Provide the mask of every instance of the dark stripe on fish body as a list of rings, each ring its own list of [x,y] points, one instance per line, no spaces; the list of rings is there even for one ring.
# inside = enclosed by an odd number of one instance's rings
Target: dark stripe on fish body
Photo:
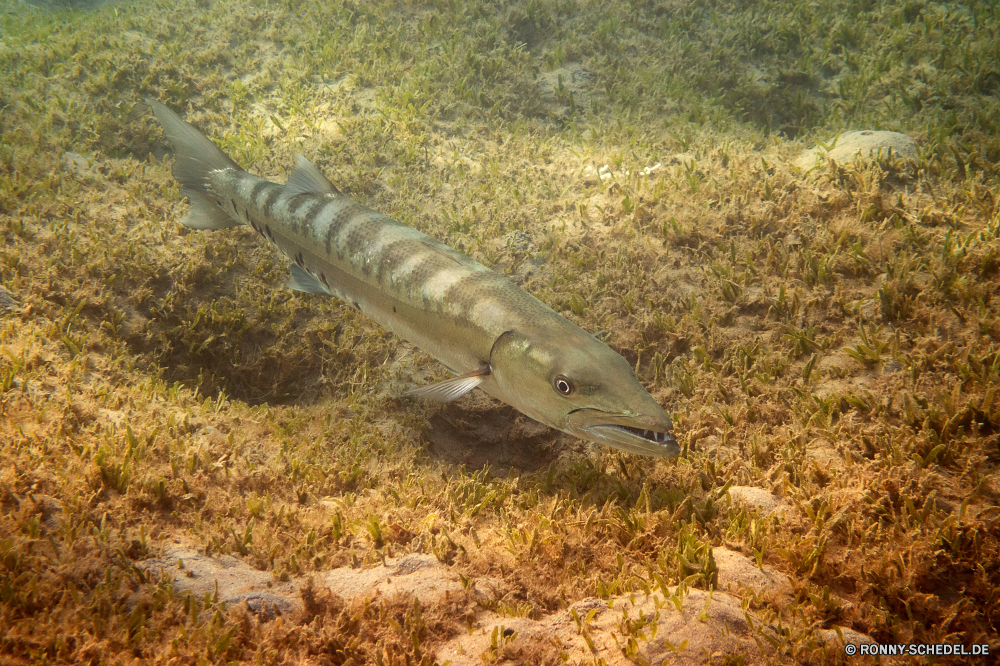
[[[357,223],[353,225],[347,236],[340,244],[340,249],[349,256],[353,256],[362,252],[367,244],[377,238],[378,232],[386,225],[386,221],[390,219],[380,214],[367,209],[364,213],[356,217]]]
[[[381,251],[376,272],[376,277],[380,284],[385,284],[389,275],[394,268],[402,263],[407,257],[411,256],[414,248],[413,239],[407,239],[403,238],[389,243]]]
[[[441,260],[439,255],[432,253],[428,253],[419,260],[407,278],[407,282],[404,287],[409,293],[411,298],[419,297],[422,301],[426,310],[430,310],[430,300],[424,292],[424,286],[439,274],[449,269]],[[441,303],[436,303],[434,310],[441,311]]]
[[[267,189],[270,184],[268,181],[260,180],[253,187],[250,194],[250,200],[256,208],[259,204],[260,197],[263,191]]]
[[[480,303],[482,299],[483,291],[494,291],[489,288],[495,286],[497,275],[489,270],[480,272],[471,272],[463,276],[445,290],[442,302],[447,303],[450,309],[457,309],[461,320],[465,323],[474,323],[471,318],[472,312],[476,305]],[[501,290],[496,290],[496,295],[501,296]]]
[[[436,248],[423,239],[404,237],[389,243],[382,249],[377,276],[381,283],[393,282],[391,279],[393,270],[411,258],[418,257],[417,264],[404,276],[398,276],[404,281],[402,285],[392,284],[398,290],[409,292],[413,287],[422,285],[425,277],[437,274],[439,266],[448,262],[443,261]]]
[[[273,209],[281,193],[282,187],[276,187],[269,192],[265,201],[262,207],[262,211],[265,217],[273,219]]]
[[[302,206],[310,202],[315,195],[311,193],[297,193],[288,198],[286,205],[289,216],[294,216]]]
[[[312,231],[314,227],[314,222],[333,202],[328,200],[326,201],[318,201],[302,219],[302,223],[306,227],[306,231],[311,235],[315,235]]]
[[[280,185],[266,181],[262,181],[256,184],[253,190],[253,204],[259,210],[263,210],[268,199],[272,196],[279,196],[284,187]]]
[[[352,200],[345,201],[341,200],[333,203],[340,204],[340,208],[332,214],[325,235],[325,247],[327,256],[331,256],[333,248],[333,242],[345,224],[351,220],[357,212],[364,208]],[[343,248],[338,245],[337,250],[338,258],[343,259]]]

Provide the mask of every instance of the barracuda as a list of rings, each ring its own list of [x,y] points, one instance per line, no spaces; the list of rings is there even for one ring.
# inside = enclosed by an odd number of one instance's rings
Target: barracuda
[[[679,453],[670,418],[637,380],[628,362],[612,349],[506,279],[445,244],[359,204],[343,194],[300,154],[285,186],[248,174],[207,138],[158,101],[146,99],[175,149],[173,174],[193,206],[181,223],[196,229],[218,229],[249,225],[290,259],[290,287],[299,291],[337,296],[376,322],[440,360],[456,377],[411,391],[411,396],[450,401],[478,388],[548,426],[575,436],[637,454],[671,458]]]

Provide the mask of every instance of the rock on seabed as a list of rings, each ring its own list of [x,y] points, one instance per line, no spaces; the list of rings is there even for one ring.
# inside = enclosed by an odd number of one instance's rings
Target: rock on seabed
[[[828,151],[821,146],[806,151],[795,161],[795,165],[805,170],[811,169],[821,162],[819,158],[828,158],[840,163],[847,163],[858,158],[867,159],[888,155],[889,151],[898,159],[914,159],[918,156],[917,143],[908,136],[898,132],[879,130],[859,130],[846,132],[836,137],[835,145]]]
[[[513,655],[522,649],[550,646],[577,659],[603,659],[608,666],[629,666],[637,656],[651,665],[689,666],[730,655],[742,657],[745,664],[767,664],[776,656],[771,641],[777,633],[761,618],[745,607],[741,596],[750,593],[778,598],[792,594],[789,578],[769,567],[758,568],[754,562],[739,552],[720,547],[714,549],[719,571],[717,590],[688,589],[679,594],[677,586],[648,594],[639,592],[614,596],[608,599],[586,598],[563,610],[535,620],[522,617],[506,617],[480,607],[468,631],[453,637],[436,648],[436,660],[458,666],[477,666],[500,644]],[[146,559],[142,566],[148,571],[172,576],[176,593],[211,594],[230,604],[244,603],[263,621],[303,610],[300,588],[306,584],[305,577],[277,582],[270,573],[258,571],[233,556],[208,556],[180,546],[167,549],[161,557]],[[456,571],[429,555],[416,553],[385,560],[385,564],[367,568],[344,567],[311,575],[314,583],[351,603],[378,598],[417,597],[425,609],[446,603],[465,588]],[[482,578],[472,581],[473,593],[482,600],[503,596],[501,582]],[[816,634],[818,643],[871,642],[870,638],[845,628],[843,641],[834,629]],[[631,634],[624,633],[627,626],[635,627]]]

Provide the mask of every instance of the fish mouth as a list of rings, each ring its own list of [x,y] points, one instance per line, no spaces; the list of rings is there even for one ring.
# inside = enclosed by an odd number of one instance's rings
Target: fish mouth
[[[667,415],[632,416],[624,414],[613,414],[594,409],[579,409],[573,411],[569,416],[580,436],[593,441],[635,454],[658,457],[674,457],[680,454],[680,448],[676,439],[672,432],[672,423]]]
[[[680,452],[680,448],[674,435],[668,430],[652,430],[616,424],[597,424],[585,428],[588,432],[612,446],[629,452],[660,457],[676,457]]]
[[[676,445],[676,440],[671,431],[657,432],[659,431],[638,428],[627,426],[610,424],[610,425],[591,426],[598,428],[611,428],[620,429],[633,434],[653,443],[662,445],[672,442]]]

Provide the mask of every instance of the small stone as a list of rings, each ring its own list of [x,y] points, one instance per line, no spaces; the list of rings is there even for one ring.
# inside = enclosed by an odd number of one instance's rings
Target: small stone
[[[794,163],[801,168],[807,170],[816,166],[819,158],[829,158],[841,164],[845,164],[859,158],[870,159],[880,156],[888,156],[890,150],[895,159],[916,159],[918,155],[916,142],[905,134],[881,130],[861,130],[846,132],[837,137],[835,145],[828,152],[823,146],[806,151]]]
[[[263,620],[268,621],[275,619],[279,615],[284,615],[289,613],[293,610],[293,606],[288,600],[272,594],[262,593],[249,593],[225,599],[225,603],[235,605],[242,601],[246,602],[248,609]]]
[[[899,362],[894,360],[885,364],[883,368],[883,374],[894,374],[903,371],[903,365]]]
[[[90,160],[78,153],[66,151],[61,156],[63,167],[69,172],[73,173],[77,178],[92,178],[98,175],[91,164]]]
[[[528,251],[531,245],[531,239],[524,231],[516,230],[509,233],[504,237],[504,241],[507,247],[517,253],[524,253]]]
[[[732,486],[729,490],[729,494],[733,501],[759,508],[763,515],[769,515],[782,507],[784,503],[780,499],[769,492],[759,488],[747,486]]]

